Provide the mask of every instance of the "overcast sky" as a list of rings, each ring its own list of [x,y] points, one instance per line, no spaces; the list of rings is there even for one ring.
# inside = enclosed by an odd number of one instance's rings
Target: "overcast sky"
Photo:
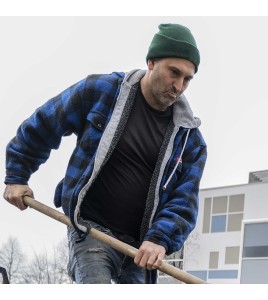
[[[208,146],[208,158],[200,188],[209,188],[228,185],[247,184],[249,172],[268,169],[267,106],[268,98],[267,94],[268,44],[267,39],[268,17],[0,17],[1,54],[0,59],[0,89],[1,113],[0,172],[3,183],[5,174],[5,147],[22,121],[28,117],[37,107],[69,86],[92,73],[109,73],[113,71],[128,71],[135,68],[146,68],[145,59],[149,44],[160,23],[180,23],[190,28],[196,39],[201,55],[201,63],[198,72],[185,94],[194,112],[202,121],[201,130]],[[11,235],[17,237],[26,251],[48,249],[55,245],[65,237],[65,226],[30,209],[22,212],[1,199],[0,204],[0,245]],[[51,153],[51,158],[31,177],[30,186],[34,191],[36,199],[53,207],[53,197],[56,184],[64,175],[69,157],[75,144],[75,136],[64,138],[60,149]],[[5,187],[2,182],[1,191]]]

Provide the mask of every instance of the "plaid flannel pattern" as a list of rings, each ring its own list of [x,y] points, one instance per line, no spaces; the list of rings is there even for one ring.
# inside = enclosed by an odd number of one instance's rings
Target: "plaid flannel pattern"
[[[168,255],[179,250],[183,245],[188,236],[195,227],[198,211],[199,199],[198,195],[200,182],[206,162],[207,154],[207,148],[202,136],[198,128],[192,129],[190,133],[182,159],[165,190],[162,189],[166,181],[176,164],[179,157],[187,130],[185,128],[181,128],[178,133],[173,144],[177,145],[176,150],[173,154],[168,163],[161,181],[159,195],[160,200],[151,226],[147,232],[144,239],[157,243],[165,247]]]
[[[125,75],[124,73],[114,73],[107,75],[91,75],[70,87],[40,107],[26,120],[19,127],[16,135],[7,146],[6,153],[6,174],[5,183],[27,184],[30,177],[48,158],[52,149],[57,149],[60,145],[62,137],[73,133],[77,135],[77,143],[72,155],[64,178],[56,187],[54,202],[56,207],[62,207],[64,211],[73,221],[73,217],[79,192],[87,182],[91,175],[97,149],[104,130],[110,119]],[[158,206],[151,225],[144,238],[162,245],[166,248],[168,254],[172,253],[180,248],[195,225],[198,211],[198,190],[206,159],[206,145],[198,128],[191,130],[182,160],[164,192],[161,188],[171,173],[179,156],[187,129],[181,127],[174,141],[173,153],[166,166],[160,187]]]
[[[8,144],[6,150],[6,174],[5,183],[27,184],[30,177],[49,157],[51,150],[59,148],[62,137],[73,133],[77,135],[77,143],[70,160],[66,174],[64,178],[59,184],[56,190],[54,202],[57,208],[62,205],[65,213],[70,216],[69,203],[73,196],[74,190],[79,190],[82,188],[79,184],[85,176],[92,166],[100,138],[105,127],[109,120],[124,77],[124,73],[114,73],[107,75],[91,75],[70,87],[38,108],[28,119],[24,121],[18,129],[16,135]]]

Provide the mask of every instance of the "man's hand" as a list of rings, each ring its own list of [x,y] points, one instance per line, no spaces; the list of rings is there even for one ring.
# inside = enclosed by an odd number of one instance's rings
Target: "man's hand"
[[[24,204],[23,200],[23,196],[28,196],[33,198],[34,197],[33,192],[29,187],[28,185],[12,184],[7,184],[3,195],[4,199],[6,199],[8,202],[17,207],[21,210],[24,210],[28,207]]]
[[[149,241],[144,241],[140,247],[134,259],[134,262],[139,266],[146,269],[150,270],[158,268],[161,264],[166,252],[165,248],[162,246]]]

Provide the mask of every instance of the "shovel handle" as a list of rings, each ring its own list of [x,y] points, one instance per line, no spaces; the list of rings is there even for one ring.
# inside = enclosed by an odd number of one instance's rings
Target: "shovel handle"
[[[115,249],[133,258],[139,250],[131,246],[108,235],[94,228],[90,228],[90,235],[94,238]],[[66,225],[71,228],[74,228],[69,218],[64,214],[36,200],[35,200],[28,196],[23,196],[24,204],[54,219]],[[175,267],[169,264],[162,260],[162,264],[158,268],[158,270],[175,278],[185,283],[192,284],[202,284],[206,282],[198,278]]]

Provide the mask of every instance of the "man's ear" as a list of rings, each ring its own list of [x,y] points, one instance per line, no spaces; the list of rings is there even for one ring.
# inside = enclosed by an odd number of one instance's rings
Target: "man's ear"
[[[148,59],[147,66],[148,64],[148,69],[151,70],[153,70],[155,64],[155,60],[153,59]]]

